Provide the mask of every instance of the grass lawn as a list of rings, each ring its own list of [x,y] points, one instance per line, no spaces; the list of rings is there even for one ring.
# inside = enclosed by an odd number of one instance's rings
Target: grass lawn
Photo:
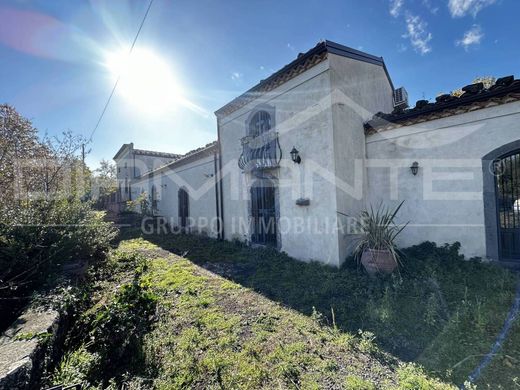
[[[267,249],[252,249],[239,244],[190,235],[149,236],[138,238],[139,230],[127,230],[107,269],[100,271],[77,315],[77,323],[69,338],[69,353],[54,373],[52,383],[67,383],[83,380],[100,387],[125,381],[136,388],[293,388],[298,389],[329,388],[362,389],[444,389],[455,388],[430,379],[417,366],[400,364],[400,360],[419,363],[431,375],[460,386],[488,351],[501,328],[514,296],[516,276],[496,266],[461,260],[456,246],[438,248],[432,243],[406,249],[404,270],[400,274],[382,278],[370,278],[352,262],[339,270],[316,264],[298,262],[281,253]],[[478,388],[514,389],[520,374],[520,326],[517,320],[502,350],[477,383]],[[106,370],[107,360],[117,368]]]

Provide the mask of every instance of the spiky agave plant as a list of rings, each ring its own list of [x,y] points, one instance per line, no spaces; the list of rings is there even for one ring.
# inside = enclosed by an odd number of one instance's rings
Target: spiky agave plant
[[[354,252],[355,256],[359,260],[362,254],[366,249],[379,250],[386,250],[391,253],[396,262],[400,262],[400,256],[395,243],[396,237],[401,233],[408,223],[401,226],[397,225],[394,220],[404,201],[393,209],[385,206],[381,202],[376,210],[371,206],[368,210],[362,211],[360,215],[360,226],[363,236],[359,241]]]

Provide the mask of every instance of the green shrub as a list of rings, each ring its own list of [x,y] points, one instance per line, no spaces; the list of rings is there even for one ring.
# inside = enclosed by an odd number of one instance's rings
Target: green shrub
[[[94,313],[94,317],[90,319],[92,329],[90,333],[90,338],[93,343],[93,347],[103,358],[104,364],[115,367],[140,359],[140,339],[146,332],[150,323],[150,317],[154,314],[156,297],[147,287],[142,285],[137,279],[133,282],[123,285],[118,292],[114,300],[109,305]]]
[[[404,364],[397,371],[399,383],[398,390],[457,390],[455,386],[443,383],[435,379],[429,378],[420,367],[413,364]]]
[[[52,199],[31,201],[19,204],[16,210],[11,210],[12,214],[0,216],[0,312],[5,313],[14,312],[21,302],[12,299],[12,297],[28,296],[48,282],[64,262],[102,259],[109,249],[111,240],[115,238],[116,231],[112,224],[104,221],[104,213],[92,210],[91,205],[74,199]]]
[[[350,375],[346,377],[346,378],[344,386],[345,390],[376,390],[376,388],[374,384],[357,376]]]
[[[81,345],[79,348],[65,355],[65,356],[61,361],[52,378],[52,383],[56,385],[62,384],[65,385],[70,385],[78,383],[86,384],[89,377],[100,362],[100,356],[96,353],[89,352],[85,346],[86,345]]]

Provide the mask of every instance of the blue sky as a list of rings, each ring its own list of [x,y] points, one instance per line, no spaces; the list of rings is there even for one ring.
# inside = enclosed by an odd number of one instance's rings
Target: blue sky
[[[167,65],[181,89],[184,103],[158,113],[151,113],[132,103],[117,91],[93,140],[88,161],[94,167],[101,158],[111,158],[122,144],[133,141],[137,148],[182,153],[216,139],[216,121],[212,112],[294,59],[298,52],[307,51],[321,39],[328,39],[384,58],[395,86],[406,86],[412,102],[422,98],[433,99],[439,92],[448,92],[471,82],[476,76],[520,74],[520,25],[517,21],[520,4],[517,0],[462,0],[268,1],[155,0],[135,48],[151,51]],[[116,76],[106,67],[107,57],[116,52],[128,49],[148,4],[145,0],[134,1],[4,0],[0,3],[0,101],[12,104],[43,133],[54,134],[69,130],[89,136],[112,88]]]

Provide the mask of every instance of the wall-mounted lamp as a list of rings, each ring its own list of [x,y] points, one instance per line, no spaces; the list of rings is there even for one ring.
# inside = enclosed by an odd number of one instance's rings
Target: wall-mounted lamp
[[[290,153],[293,162],[299,164],[301,163],[301,158],[299,154],[299,152],[293,145],[293,147]]]
[[[412,173],[415,177],[417,175],[419,167],[419,164],[416,160],[415,163],[414,161],[410,167]]]

